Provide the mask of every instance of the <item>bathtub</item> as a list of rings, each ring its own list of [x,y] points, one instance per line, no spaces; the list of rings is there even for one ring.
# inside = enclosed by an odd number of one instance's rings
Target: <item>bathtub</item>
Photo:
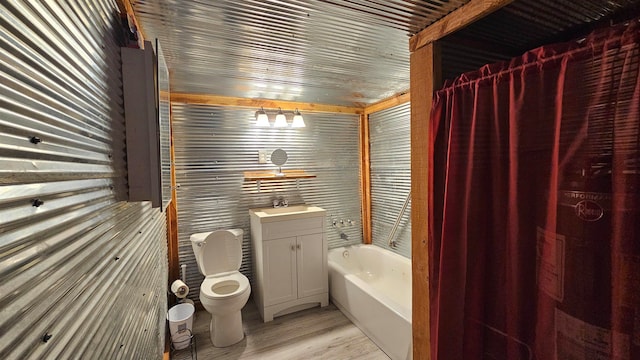
[[[412,358],[411,275],[411,260],[374,245],[354,245],[329,250],[328,255],[330,297],[332,302],[357,326],[371,339],[393,360],[406,360]]]

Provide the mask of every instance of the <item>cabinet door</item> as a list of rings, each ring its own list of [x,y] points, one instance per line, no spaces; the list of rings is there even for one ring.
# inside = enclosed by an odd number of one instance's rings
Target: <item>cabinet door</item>
[[[290,238],[275,239],[263,242],[264,280],[264,305],[268,306],[288,301],[297,299],[296,262],[296,237],[288,237]]]
[[[328,280],[326,250],[326,241],[323,233],[318,234],[304,235],[297,237],[297,260],[298,282],[298,298],[324,293],[328,291]]]

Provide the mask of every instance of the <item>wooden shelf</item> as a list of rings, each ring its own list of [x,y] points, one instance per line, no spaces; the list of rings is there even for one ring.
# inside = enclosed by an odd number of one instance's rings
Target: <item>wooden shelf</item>
[[[316,175],[309,174],[302,170],[283,170],[283,175],[278,176],[276,170],[256,171],[248,171],[244,172],[244,181],[276,181],[287,180],[304,179],[315,178]]]

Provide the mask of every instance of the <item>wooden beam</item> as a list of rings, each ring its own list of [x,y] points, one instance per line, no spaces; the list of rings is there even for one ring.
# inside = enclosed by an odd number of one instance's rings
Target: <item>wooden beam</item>
[[[412,100],[411,105],[411,195],[412,259],[412,302],[413,360],[430,360],[430,324],[429,287],[428,278],[429,274],[428,239],[428,178],[429,120],[432,103],[433,92],[442,83],[440,52],[438,44],[432,42],[410,54],[410,84]]]
[[[174,141],[172,129],[173,117],[171,110],[170,111],[170,130],[171,128],[170,145],[171,177],[171,201],[167,206],[168,258],[168,268],[169,284],[175,280],[180,278],[179,251],[178,240],[178,224],[176,182]]]
[[[179,263],[178,242],[177,219],[177,206],[173,198],[167,206],[167,219],[168,263],[168,281],[169,285],[174,281],[180,278],[180,268]]]
[[[134,25],[137,31],[138,35],[138,46],[142,49],[144,49],[144,41],[147,37],[144,31],[137,20],[134,9],[132,5],[130,0],[116,0],[118,7],[122,12],[126,13],[129,23]]]
[[[370,167],[370,148],[369,125],[368,114],[360,114],[360,157],[361,161],[360,168],[361,190],[362,225],[363,233],[363,243],[368,244],[372,244],[371,215],[371,190]]]
[[[364,113],[368,115],[369,114],[377,112],[388,109],[393,107],[410,101],[410,92],[405,92],[389,98],[383,100],[367,106],[364,109]]]
[[[428,44],[465,27],[474,22],[513,2],[515,0],[472,0],[429,26],[409,39],[410,51],[413,52]]]
[[[243,98],[222,96],[203,94],[177,93],[171,92],[171,98],[172,102],[191,104],[197,104],[221,106],[253,107],[257,109],[261,107],[273,109],[281,108],[286,109],[298,109],[302,112],[325,112],[336,113],[359,114],[363,113],[363,107],[353,107],[334,105],[298,102],[278,100]]]
[[[170,357],[171,353],[170,348],[171,337],[169,329],[167,328],[165,332],[165,346],[163,354],[162,360],[170,360],[171,356]]]

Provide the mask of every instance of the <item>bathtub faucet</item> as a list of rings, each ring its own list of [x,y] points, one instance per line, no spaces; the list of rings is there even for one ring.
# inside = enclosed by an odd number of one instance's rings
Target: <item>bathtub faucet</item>
[[[340,239],[347,241],[349,240],[349,236],[340,229],[340,228],[344,226],[344,220],[342,219],[338,221],[337,219],[332,219],[332,227],[335,228],[339,235]],[[351,220],[347,220],[350,222],[351,222]]]

